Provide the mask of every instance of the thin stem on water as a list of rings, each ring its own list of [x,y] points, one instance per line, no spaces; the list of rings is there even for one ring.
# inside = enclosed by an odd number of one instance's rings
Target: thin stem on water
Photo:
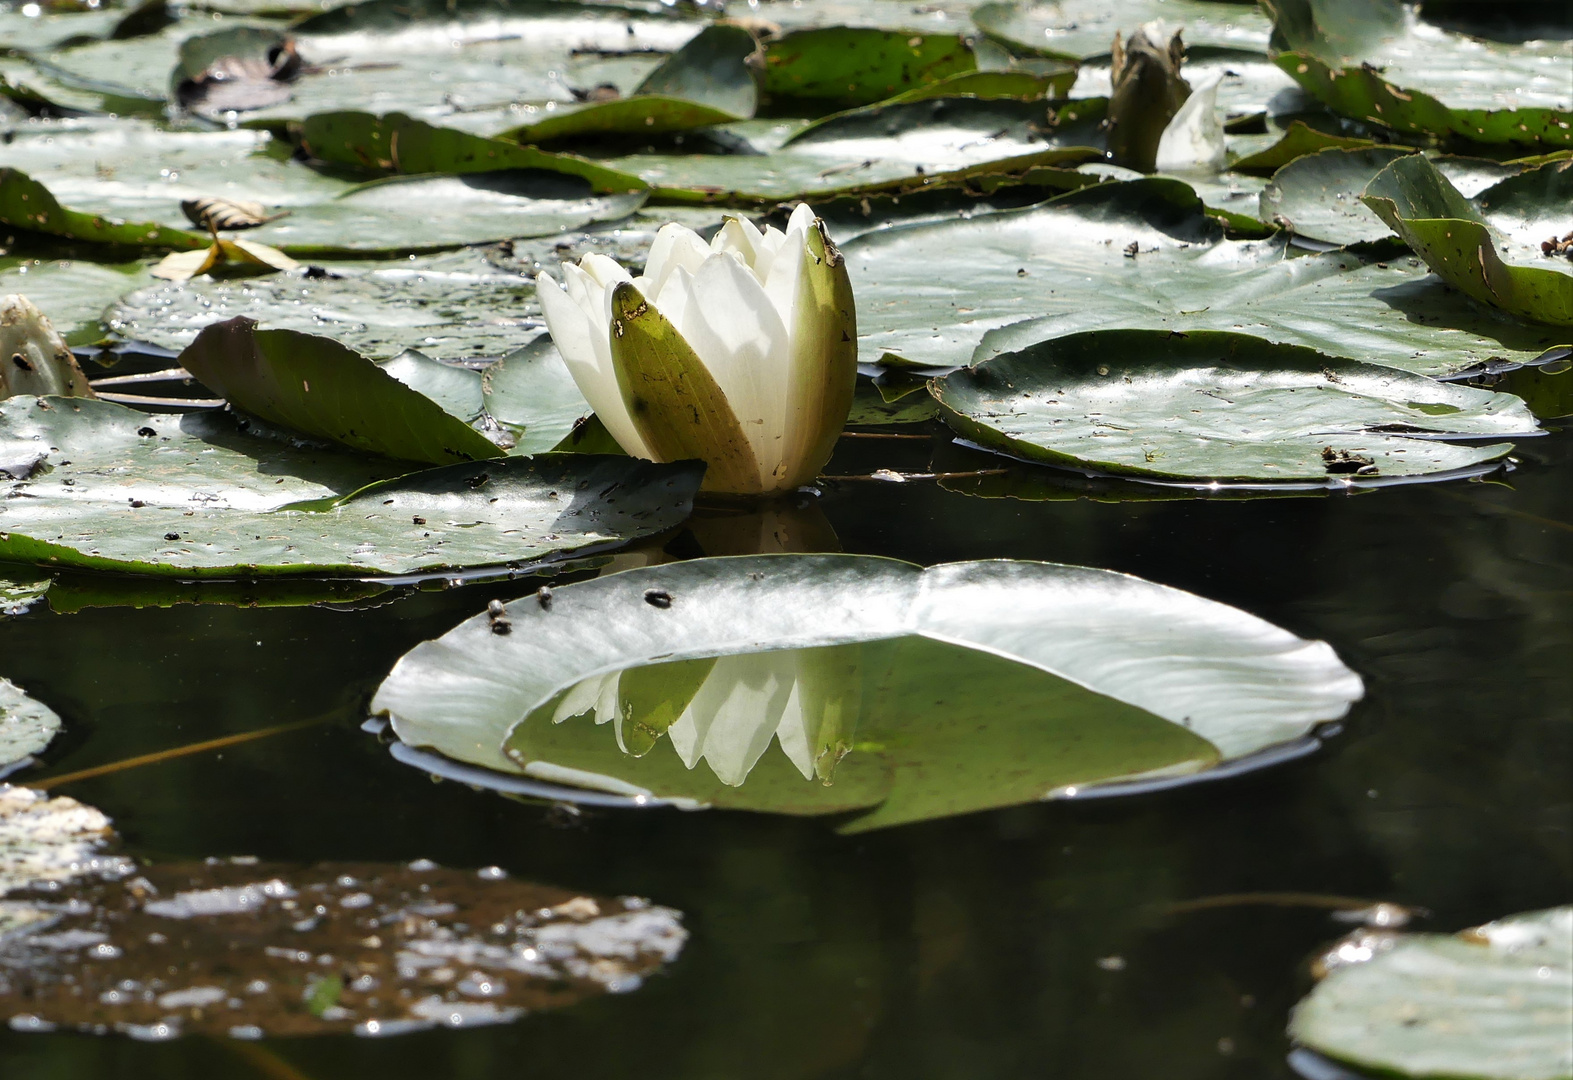
[[[301,729],[325,722],[332,713],[280,725],[202,741],[133,757],[43,779],[29,784],[30,787],[47,790],[61,785],[159,763],[181,757],[223,748]]]

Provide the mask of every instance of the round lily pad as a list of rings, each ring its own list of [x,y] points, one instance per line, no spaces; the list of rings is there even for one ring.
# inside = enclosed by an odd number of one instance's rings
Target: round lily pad
[[[864,556],[781,555],[702,559],[626,572],[529,596],[466,622],[402,657],[371,703],[409,747],[429,747],[460,762],[556,784],[655,800],[801,814],[862,811],[846,828],[870,828],[1053,796],[1075,796],[1091,785],[1140,777],[1191,775],[1302,738],[1320,722],[1340,716],[1361,693],[1360,681],[1322,643],[1308,642],[1234,609],[1124,575],[1044,563],[1001,561],[950,564],[929,568]]]

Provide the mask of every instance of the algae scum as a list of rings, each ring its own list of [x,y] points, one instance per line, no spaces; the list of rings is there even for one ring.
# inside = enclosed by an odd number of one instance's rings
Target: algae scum
[[[1012,1078],[1573,1078],[1573,604],[1573,27],[1555,6],[1331,1],[570,3],[562,0],[0,2],[0,1019],[0,1076],[165,1077]],[[843,374],[858,351],[850,414],[821,476],[778,499],[713,494],[746,417],[692,318],[658,313],[642,408],[712,424],[657,462],[628,456],[617,439],[662,417],[590,408],[584,342],[551,339],[534,281],[670,259],[674,221],[761,274],[805,202]],[[693,278],[715,326],[748,311]],[[839,425],[813,375],[782,384]]]

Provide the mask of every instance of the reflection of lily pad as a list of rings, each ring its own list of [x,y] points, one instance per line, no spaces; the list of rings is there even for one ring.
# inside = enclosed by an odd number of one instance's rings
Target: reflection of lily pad
[[[1104,331],[1059,338],[958,371],[933,385],[947,422],[973,440],[1029,459],[1111,473],[1200,480],[1296,481],[1420,475],[1449,472],[1505,456],[1512,444],[1465,448],[1434,441],[1438,437],[1499,438],[1536,433],[1537,423],[1519,399],[1507,394],[1493,394],[1238,334],[1199,331],[1177,336],[1160,331]]]
[[[1510,917],[1453,935],[1407,934],[1362,951],[1367,958],[1338,965],[1295,1010],[1288,1032],[1294,1039],[1335,1059],[1394,1076],[1460,1078],[1464,1080],[1559,1080],[1573,1074],[1573,906]]]
[[[33,698],[7,679],[0,678],[0,774],[4,774],[12,766],[43,750],[59,730],[61,723],[59,716],[47,706]]]
[[[291,445],[283,440],[243,434],[225,415],[203,414],[154,418],[104,401],[14,398],[0,404],[0,455],[17,478],[0,516],[0,556],[22,562],[187,576],[251,576],[306,572],[368,575],[529,562],[582,548],[616,544],[670,527],[685,518],[698,481],[696,464],[662,465],[625,458],[543,457],[462,464],[410,474],[392,461]]]
[[[1361,693],[1360,682],[1323,644],[1307,642],[1234,609],[1122,575],[1051,564],[1006,561],[950,564],[927,569],[871,557],[784,555],[697,560],[621,573],[515,601],[500,614],[479,616],[404,656],[376,694],[372,711],[388,714],[400,739],[485,768],[619,793],[803,814],[877,806],[853,827],[919,819],[1066,793],[1068,788],[1138,775],[1193,773],[1304,736],[1316,723],[1340,716]],[[567,718],[590,709],[615,722],[609,730]],[[997,693],[1019,705],[1001,710]],[[773,737],[784,752],[765,753]]]

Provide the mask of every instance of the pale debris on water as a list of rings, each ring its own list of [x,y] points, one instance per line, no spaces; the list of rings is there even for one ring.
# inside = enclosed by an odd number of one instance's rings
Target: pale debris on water
[[[86,876],[118,877],[131,871],[132,865],[125,857],[103,854],[101,849],[114,836],[109,819],[101,812],[63,795],[51,798],[41,791],[0,783],[0,897],[27,886],[52,886]]]

